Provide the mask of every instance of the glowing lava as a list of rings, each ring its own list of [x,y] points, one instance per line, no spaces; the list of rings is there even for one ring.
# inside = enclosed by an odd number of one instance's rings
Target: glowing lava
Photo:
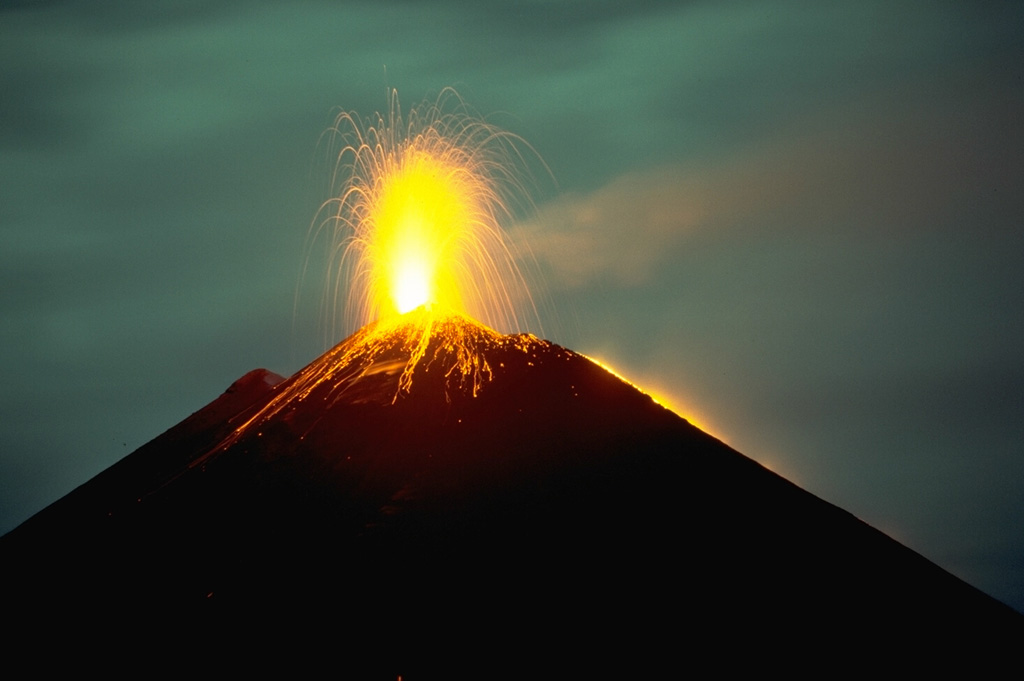
[[[519,211],[533,207],[520,178],[529,177],[522,148],[532,151],[521,139],[470,115],[454,91],[447,88],[435,103],[425,103],[403,118],[395,91],[390,92],[388,113],[361,123],[354,113],[341,113],[329,133],[344,143],[334,162],[331,199],[323,204],[311,232],[310,247],[327,238],[328,280],[321,309],[332,340],[337,337],[342,317],[348,330],[359,327],[358,342],[339,355],[331,374],[348,376],[353,365],[367,369],[382,354],[374,348],[392,347],[397,333],[409,356],[394,399],[410,389],[413,375],[433,336],[443,335],[434,345],[458,361],[446,370],[451,382],[477,393],[487,372],[472,349],[476,320],[503,333],[523,332],[526,319],[539,331],[539,320],[520,265],[521,257],[506,241],[503,231]],[[346,291],[344,314],[339,314],[341,292]]]
[[[522,331],[523,312],[538,317],[515,253],[503,237],[503,226],[514,218],[514,207],[531,207],[519,177],[525,177],[524,158],[515,145],[522,140],[468,115],[453,91],[447,89],[437,102],[414,110],[403,120],[393,91],[387,119],[379,114],[374,122],[361,125],[351,112],[340,114],[330,131],[346,140],[334,166],[335,197],[323,204],[311,232],[311,247],[326,234],[329,271],[323,306],[332,331],[337,330],[339,292],[348,291],[345,317],[359,329],[288,379],[274,386],[269,400],[256,409],[238,414],[232,431],[212,449],[190,461],[189,468],[205,467],[215,455],[250,437],[262,438],[265,428],[287,427],[302,441],[334,405],[392,405],[415,409],[472,400],[509,366],[533,367],[538,354],[552,351],[559,360],[571,361],[580,356]],[[444,111],[450,101],[459,102],[455,111]]]
[[[389,112],[363,124],[351,113],[341,113],[331,131],[346,142],[335,162],[335,197],[323,204],[313,240],[329,230],[332,259],[324,307],[333,329],[337,331],[338,291],[348,291],[345,320],[351,330],[373,322],[385,323],[418,307],[466,315],[504,333],[523,330],[524,314],[534,323],[537,315],[520,267],[519,258],[504,238],[504,226],[513,220],[515,210],[531,206],[520,178],[527,176],[520,147],[529,148],[520,139],[469,115],[453,90],[448,90],[433,104],[426,103],[403,118],[395,92],[391,92]]]
[[[259,438],[262,426],[278,415],[288,421],[306,400],[322,401],[315,413],[338,402],[393,404],[422,384],[426,394],[439,389],[450,403],[454,396],[475,398],[504,364],[492,367],[487,359],[508,352],[532,353],[551,344],[521,331],[525,316],[539,328],[536,309],[525,282],[518,255],[504,238],[504,226],[514,219],[515,210],[532,207],[520,178],[528,176],[520,146],[530,149],[522,140],[469,115],[453,90],[445,90],[437,102],[413,109],[405,120],[392,91],[389,112],[362,126],[352,113],[340,114],[330,132],[346,140],[334,166],[335,197],[323,204],[311,232],[310,246],[328,238],[328,283],[323,300],[325,319],[333,333],[338,329],[339,292],[347,291],[344,317],[359,330],[275,388],[272,399],[254,413],[248,414],[218,446],[189,464],[198,467],[253,432]]]
[[[358,256],[366,259],[369,268],[366,295],[376,318],[386,317],[395,312],[403,314],[423,305],[439,304],[457,311],[464,310],[456,278],[462,246],[474,244],[473,214],[475,178],[459,168],[451,168],[431,154],[412,149],[406,152],[369,198],[363,229],[368,236],[352,241],[363,251]]]

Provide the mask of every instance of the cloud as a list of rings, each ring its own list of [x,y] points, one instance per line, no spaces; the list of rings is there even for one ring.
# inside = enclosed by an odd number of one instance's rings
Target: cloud
[[[566,195],[544,206],[533,221],[519,225],[517,237],[525,241],[535,256],[571,288],[583,288],[597,279],[609,278],[628,287],[649,280],[652,271],[699,221],[694,202],[688,201],[685,190],[687,179],[680,169],[671,167],[623,175],[589,195]]]
[[[1018,235],[1017,218],[1024,210],[1020,177],[1024,177],[1024,140],[1014,123],[1024,115],[1024,100],[1007,99],[1003,82],[977,83],[957,78],[900,88],[882,87],[857,107],[839,106],[797,120],[774,135],[723,154],[623,173],[590,193],[570,193],[539,207],[536,217],[518,226],[513,234],[528,244],[552,280],[576,291],[599,282],[634,287],[648,283],[680,256],[682,249],[735,240],[782,241],[810,236],[824,239],[854,237],[862,244],[888,249],[895,243],[917,243],[924,249],[956,233],[967,243],[991,243]]]

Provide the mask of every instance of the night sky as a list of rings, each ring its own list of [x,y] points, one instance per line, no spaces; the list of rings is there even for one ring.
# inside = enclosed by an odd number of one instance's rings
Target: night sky
[[[7,2],[0,7],[0,324],[4,389],[0,395],[0,533],[12,527],[212,400],[244,372],[260,366],[289,375],[326,349],[317,318],[324,272],[316,256],[300,284],[310,224],[328,191],[330,166],[320,137],[341,108],[368,116],[387,107],[387,88],[397,88],[404,110],[450,85],[487,120],[527,140],[551,170],[537,177],[536,212],[509,227],[510,238],[531,248],[544,285],[534,287],[543,326],[527,330],[608,363],[731,446],[866,521],[985,591],[1024,611],[1024,5],[983,2],[519,2],[453,2],[215,2]]]

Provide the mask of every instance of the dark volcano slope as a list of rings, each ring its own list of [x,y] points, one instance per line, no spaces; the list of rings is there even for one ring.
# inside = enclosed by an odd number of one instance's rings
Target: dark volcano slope
[[[429,657],[457,645],[504,657],[544,653],[596,662],[610,654],[666,661],[710,642],[761,642],[774,646],[813,645],[831,655],[870,657],[897,651],[905,659],[943,649],[965,656],[1001,650],[1004,641],[1024,632],[1019,615],[836,507],[809,494],[711,437],[580,355],[534,338],[482,338],[478,350],[494,374],[476,397],[450,387],[451,359],[443,351],[417,368],[411,392],[395,397],[403,356],[393,349],[359,372],[339,371],[337,382],[318,385],[219,452],[216,447],[239,425],[290,385],[258,370],[239,380],[229,392],[0,539],[8,586],[7,607],[122,612],[149,620],[168,608],[189,613],[313,612],[328,613],[332,635],[354,655]]]

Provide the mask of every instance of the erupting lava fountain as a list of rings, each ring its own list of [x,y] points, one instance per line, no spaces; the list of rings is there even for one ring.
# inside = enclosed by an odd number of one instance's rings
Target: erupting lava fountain
[[[233,446],[252,429],[309,396],[315,387],[331,385],[341,391],[367,374],[399,373],[392,403],[410,392],[417,369],[444,374],[444,392],[459,391],[475,397],[494,375],[484,348],[517,348],[526,354],[534,344],[551,345],[529,334],[502,335],[541,323],[520,262],[523,257],[505,238],[504,229],[520,211],[533,208],[525,180],[530,176],[522,149],[536,155],[526,142],[471,115],[454,90],[447,88],[434,103],[426,102],[403,118],[396,91],[390,93],[388,112],[362,124],[353,112],[341,113],[328,133],[345,141],[333,164],[332,197],[322,205],[310,229],[309,250],[314,253],[327,241],[328,267],[320,313],[328,331],[334,337],[341,322],[360,330],[298,373],[269,403],[242,424],[210,454]]]
[[[361,125],[353,113],[341,113],[330,131],[347,142],[336,158],[333,178],[334,196],[322,206],[310,234],[314,249],[326,238],[329,245],[328,282],[324,289],[323,314],[332,332],[337,333],[340,291],[347,290],[344,321],[349,328],[374,325],[364,333],[363,350],[401,329],[412,355],[400,384],[407,391],[416,365],[420,360],[428,338],[443,327],[446,347],[459,355],[459,373],[469,377],[475,391],[486,378],[486,368],[475,365],[465,325],[453,323],[452,318],[468,317],[506,334],[540,322],[520,264],[522,257],[507,242],[503,229],[514,219],[516,211],[532,206],[524,181],[529,176],[521,149],[529,147],[524,141],[469,114],[454,91],[447,88],[434,104],[426,102],[403,119],[396,93],[391,93],[387,115]]]

